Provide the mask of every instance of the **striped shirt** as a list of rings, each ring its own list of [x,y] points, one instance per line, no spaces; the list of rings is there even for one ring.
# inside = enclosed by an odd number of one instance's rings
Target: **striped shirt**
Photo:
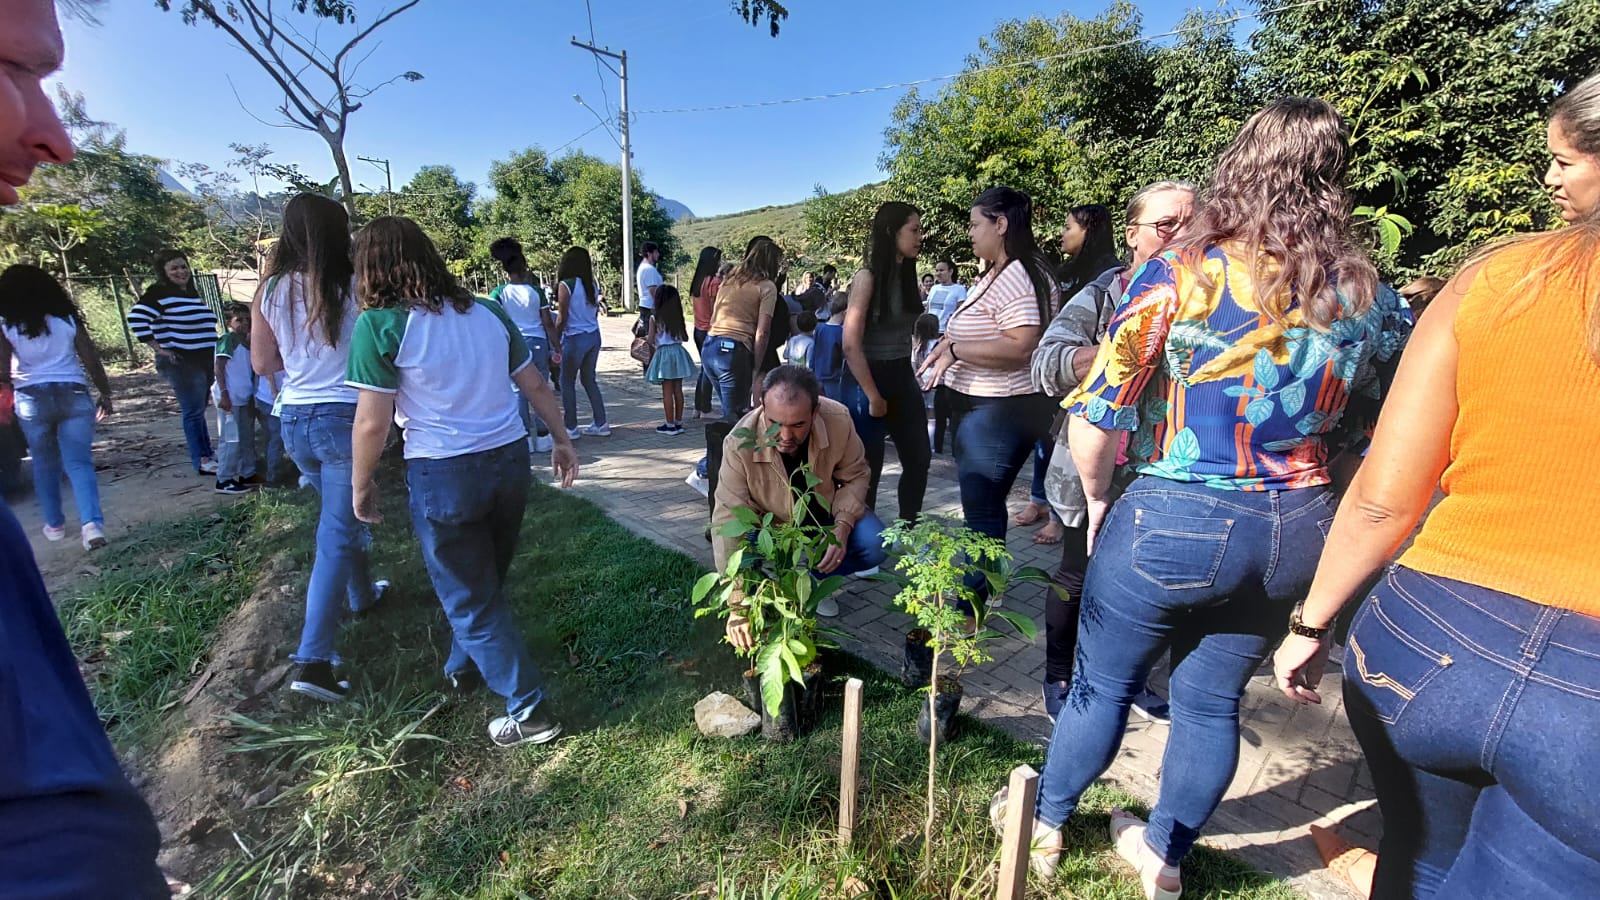
[[[972,292],[948,321],[945,339],[956,344],[956,353],[960,353],[960,344],[967,341],[985,341],[999,338],[1002,332],[1018,327],[1042,325],[1035,290],[1024,266],[1018,260],[1012,260],[1000,271],[992,269],[979,279]],[[1014,369],[996,369],[981,367],[965,361],[956,361],[945,373],[944,384],[951,389],[970,396],[985,397],[1006,397],[1035,393],[1028,363],[1024,362]]]
[[[142,342],[152,341],[159,347],[175,350],[203,350],[209,353],[214,350],[218,336],[216,316],[205,300],[198,297],[171,296],[158,298],[147,292],[128,314],[128,324],[135,337]]]

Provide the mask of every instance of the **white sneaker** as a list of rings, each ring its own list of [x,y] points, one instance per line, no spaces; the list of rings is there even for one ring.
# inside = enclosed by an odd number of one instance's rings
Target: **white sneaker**
[[[864,579],[880,574],[880,568],[876,566],[868,568],[853,573],[852,577]]]
[[[66,532],[65,526],[54,527],[45,525],[42,530],[46,539],[51,542],[56,542],[64,539]]]
[[[106,545],[107,541],[102,525],[90,522],[83,525],[81,531],[81,541],[85,550],[94,550]]]
[[[198,471],[203,474],[215,475],[218,470],[218,463],[214,460],[202,460],[198,467]]]
[[[822,599],[817,605],[816,614],[821,617],[826,617],[830,618],[839,616],[840,609],[836,600],[831,596]]]
[[[301,489],[312,487],[313,483],[309,477],[303,474],[299,476],[298,483],[298,488]]]
[[[578,429],[567,429],[567,433],[570,440],[577,440],[581,438],[586,431],[582,431]]]
[[[592,423],[581,430],[583,434],[597,436],[608,436],[612,433],[608,424],[601,423],[601,424]]]
[[[554,446],[553,439],[549,434],[535,437],[533,449],[538,453],[552,452]]]

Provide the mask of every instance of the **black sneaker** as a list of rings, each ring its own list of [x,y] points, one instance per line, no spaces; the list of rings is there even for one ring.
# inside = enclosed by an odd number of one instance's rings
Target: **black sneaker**
[[[251,493],[254,489],[236,480],[224,481],[218,480],[215,485],[214,490],[217,494],[232,495],[242,495]]]
[[[674,426],[670,423],[665,423],[656,427],[655,430],[658,434],[671,435],[676,433]]]
[[[1131,706],[1132,712],[1149,722],[1159,725],[1170,725],[1170,704],[1146,687],[1133,700]]]
[[[541,708],[537,708],[523,715],[521,719],[511,716],[504,716],[492,720],[488,730],[492,741],[499,747],[512,747],[523,743],[540,744],[550,742],[560,735],[562,728],[560,724],[549,718]]]
[[[333,703],[345,700],[350,689],[349,680],[337,679],[330,664],[327,660],[300,664],[290,685],[290,690],[323,702]]]

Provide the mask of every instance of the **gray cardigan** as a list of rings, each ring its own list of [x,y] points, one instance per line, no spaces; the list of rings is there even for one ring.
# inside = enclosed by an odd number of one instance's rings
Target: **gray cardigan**
[[[1066,397],[1079,386],[1071,365],[1075,354],[1084,350],[1094,353],[1108,329],[1112,314],[1120,299],[1116,280],[1126,267],[1118,266],[1105,271],[1071,297],[1049,325],[1032,357],[1030,371],[1034,387],[1052,397]],[[1086,517],[1086,498],[1067,443],[1067,431],[1063,418],[1058,417],[1056,432],[1057,446],[1046,474],[1046,496],[1059,517],[1069,528],[1081,525]]]

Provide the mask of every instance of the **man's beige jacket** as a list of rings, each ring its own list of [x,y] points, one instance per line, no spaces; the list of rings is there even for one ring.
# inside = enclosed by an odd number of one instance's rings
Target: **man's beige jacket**
[[[778,449],[771,446],[750,450],[740,448],[748,439],[738,436],[738,430],[748,428],[760,439],[772,424],[765,416],[763,406],[746,413],[725,441],[712,521],[714,558],[718,572],[725,570],[728,558],[742,538],[721,536],[721,526],[734,519],[733,509],[742,505],[763,514],[771,511],[778,521],[791,521],[794,502],[789,476]],[[813,473],[821,480],[814,490],[827,500],[835,522],[853,526],[864,516],[870,475],[863,443],[856,432],[846,406],[825,397],[819,399],[809,439],[809,462]]]

